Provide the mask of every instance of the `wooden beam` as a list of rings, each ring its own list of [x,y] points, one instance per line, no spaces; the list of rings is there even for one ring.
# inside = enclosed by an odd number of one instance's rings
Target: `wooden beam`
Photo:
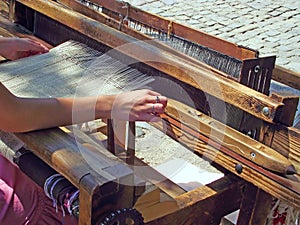
[[[158,202],[143,208],[140,206],[142,215],[144,213],[146,218],[145,223],[147,225],[170,224],[189,224],[210,225],[216,225],[220,223],[222,217],[238,209],[239,205],[240,205],[242,188],[244,181],[236,179],[231,174],[208,185],[200,187],[179,196],[175,198],[173,202]],[[154,213],[151,213],[152,209]]]
[[[257,51],[252,50],[235,44],[224,40],[215,36],[210,35],[206,33],[178,23],[150,13],[137,8],[127,3],[118,1],[104,0],[90,0],[94,3],[104,7],[105,8],[111,10],[120,14],[125,18],[127,16],[143,24],[147,25],[163,32],[173,34],[182,38],[212,49],[241,60],[248,58],[254,58],[258,55]]]
[[[81,144],[75,139],[58,128],[54,128],[50,129],[23,133],[16,133],[15,135],[25,143],[33,152],[35,154],[50,166],[65,177],[78,188],[81,178],[90,173],[96,168],[98,172],[100,170],[103,177],[103,182],[105,182],[116,179],[115,174],[106,172],[106,168],[115,166],[119,164],[125,166],[125,164],[119,159],[111,154],[106,149],[102,149],[98,146],[98,150],[97,154],[91,151]]]
[[[95,223],[104,214],[121,208],[132,207],[134,198],[133,193],[134,187],[132,170],[122,161],[105,149],[98,145],[92,146],[88,144],[84,145],[79,142],[73,137],[64,132],[58,128],[43,130],[33,132],[23,133],[17,133],[16,136],[22,140],[31,151],[55,170],[65,177],[75,186],[80,190],[80,205],[79,225],[90,225]],[[80,133],[77,138],[81,138]]]
[[[272,78],[276,81],[289,86],[298,90],[300,90],[300,71],[293,71],[277,65],[274,69]]]

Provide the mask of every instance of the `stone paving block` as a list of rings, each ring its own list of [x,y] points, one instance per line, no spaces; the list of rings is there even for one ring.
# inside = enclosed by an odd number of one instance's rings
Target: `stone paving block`
[[[278,50],[281,52],[284,52],[290,55],[290,53],[289,52],[294,50],[294,49],[293,45],[288,45],[280,44],[282,45],[278,46]]]
[[[286,66],[292,70],[297,71],[299,72],[300,70],[300,63],[299,62],[300,58],[299,56],[298,61],[294,62],[293,60],[293,62],[289,62]]]
[[[275,63],[280,65],[285,66],[290,63],[290,60],[285,57],[279,56],[281,55],[276,54],[277,57]]]
[[[177,1],[177,0],[161,0],[163,4],[169,5],[173,5],[178,2]]]
[[[245,24],[239,28],[235,29],[234,32],[237,33],[245,33],[246,31],[250,31],[258,28],[258,25],[256,24]]]
[[[173,16],[177,19],[175,20],[181,21],[185,21],[189,20],[189,17],[185,15],[178,15],[180,16],[177,15]]]
[[[199,24],[199,20],[192,19],[188,19],[187,22],[187,23],[191,25],[191,26]]]

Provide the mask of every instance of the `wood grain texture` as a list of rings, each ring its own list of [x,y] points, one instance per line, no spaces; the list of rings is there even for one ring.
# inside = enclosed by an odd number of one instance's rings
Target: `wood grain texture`
[[[88,225],[95,224],[103,215],[107,215],[111,212],[121,208],[132,207],[134,199],[134,187],[132,170],[122,161],[103,148],[99,144],[92,145],[88,143],[82,144],[72,136],[57,128],[25,133],[20,133],[16,134],[31,150],[36,155],[58,172],[64,176],[78,188],[80,192],[80,204],[79,225]],[[77,133],[79,140],[86,140],[87,136]]]
[[[298,72],[293,71],[277,65],[273,71],[273,75],[272,78],[277,81],[283,84],[285,84],[289,86],[298,90],[300,90],[300,73]]]
[[[145,221],[145,225],[156,225],[160,224],[171,225],[177,224],[186,225],[198,224],[205,225],[215,225],[220,224],[221,218],[229,213],[238,209],[240,204],[244,181],[236,179],[230,175],[218,180],[208,185],[200,187],[196,189],[181,195],[174,199],[174,202],[159,202],[143,209],[142,212],[146,211],[145,214],[149,220]],[[162,209],[162,211],[157,211],[157,215],[153,214],[149,216],[148,209],[158,209]],[[169,211],[162,208],[169,203]]]
[[[117,179],[117,174],[105,171],[109,167],[113,167],[124,163],[116,157],[106,151],[104,155],[102,150],[100,149],[97,153],[90,151],[79,143],[75,138],[65,133],[58,128],[51,128],[53,129],[43,130],[25,133],[16,133],[16,136],[22,140],[34,153],[50,166],[63,175],[78,188],[81,178],[90,173],[97,168],[98,172],[100,171],[102,175],[99,175],[99,181],[105,183]]]
[[[298,171],[300,171],[300,144],[299,146],[300,140],[300,130],[296,128],[291,127],[277,126],[273,126],[270,128],[273,132],[271,146],[274,150],[275,149],[280,152],[288,158],[293,164]]]

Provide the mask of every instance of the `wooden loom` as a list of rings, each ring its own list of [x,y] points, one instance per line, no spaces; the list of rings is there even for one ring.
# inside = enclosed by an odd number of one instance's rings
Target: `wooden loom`
[[[147,39],[148,37],[130,29],[123,23],[121,32],[103,25],[105,21],[107,25],[119,24],[112,15],[98,13],[82,6],[75,8],[76,1],[60,1],[69,6],[73,5],[75,11],[51,1],[25,1],[17,1],[15,21],[30,30],[46,42],[57,45],[69,39],[74,39],[88,44],[95,48],[104,45],[110,49],[129,43],[131,48],[119,48],[121,53],[144,63],[137,63],[136,68],[147,73],[170,77],[184,86],[199,102],[196,109],[179,102],[181,96],[169,96],[179,101],[170,101],[163,124],[153,124],[159,129],[167,125],[168,135],[195,151],[200,156],[204,155],[215,165],[224,169],[225,177],[209,185],[187,192],[167,179],[155,184],[161,192],[167,194],[170,201],[161,202],[155,191],[152,196],[145,198],[141,194],[144,190],[139,186],[129,186],[114,182],[125,180],[129,182],[137,171],[132,172],[129,166],[108,152],[96,145],[88,144],[88,147],[99,153],[99,158],[108,163],[98,169],[102,172],[97,174],[79,153],[76,141],[63,130],[55,129],[16,135],[27,144],[33,152],[54,169],[65,176],[72,184],[80,190],[80,203],[79,224],[96,224],[100,217],[118,209],[136,207],[143,216],[145,224],[219,224],[222,217],[240,208],[239,224],[265,224],[266,216],[269,212],[270,201],[274,197],[289,203],[293,207],[300,209],[298,176],[299,172],[299,130],[291,127],[298,98],[277,96],[269,97],[228,78],[227,74],[197,61],[156,41],[151,44],[136,42],[137,38]],[[205,114],[209,111],[200,100],[204,93],[217,101],[224,101],[235,109],[242,112],[243,118],[256,123],[255,129],[259,131],[254,140],[243,134],[246,120],[240,119],[238,128],[235,124],[233,129]],[[282,77],[288,76],[287,83],[293,83],[297,89],[299,75],[287,72],[277,67],[274,71],[276,80],[286,80]],[[257,58],[256,53],[224,41],[224,45],[229,45],[228,50],[247,52],[246,58]],[[1,25],[15,35],[24,36],[24,31],[18,34],[6,20],[2,19]],[[211,84],[219,83],[223,91],[222,95],[211,90]],[[129,156],[126,162],[132,163],[134,147],[130,145],[127,149]],[[144,60],[147,55],[159,60],[162,64]],[[295,167],[297,174],[287,175],[291,164]],[[106,1],[94,1],[107,7],[122,4],[117,2],[105,6]],[[110,148],[113,152],[113,135],[109,135]],[[51,27],[56,31],[54,37],[47,33]],[[233,145],[243,149],[243,154],[237,152]],[[207,35],[212,42],[223,41]],[[145,165],[141,161],[135,158],[135,165]],[[147,173],[157,175],[155,171],[148,167]],[[79,9],[88,11],[86,15],[79,13]],[[147,179],[144,174],[137,174],[140,178]],[[217,120],[221,118],[216,111]],[[148,202],[152,197],[156,201]],[[102,22],[95,22],[95,17]],[[221,136],[224,142],[219,142]],[[268,109],[267,113],[262,109]],[[284,115],[290,115],[289,119]],[[85,146],[87,141],[83,140]]]

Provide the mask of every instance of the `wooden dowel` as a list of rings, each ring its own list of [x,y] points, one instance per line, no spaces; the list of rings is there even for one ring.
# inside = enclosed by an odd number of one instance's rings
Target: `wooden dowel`
[[[214,119],[203,114],[198,111],[179,102],[169,99],[168,106],[166,110],[167,118],[169,122],[175,123],[184,130],[203,140],[202,137],[208,138],[208,143],[210,143],[214,146],[220,146],[220,150],[222,151],[222,146],[263,167],[277,173],[284,174],[293,174],[297,172],[289,160],[278,152],[263,144],[219,122]]]

